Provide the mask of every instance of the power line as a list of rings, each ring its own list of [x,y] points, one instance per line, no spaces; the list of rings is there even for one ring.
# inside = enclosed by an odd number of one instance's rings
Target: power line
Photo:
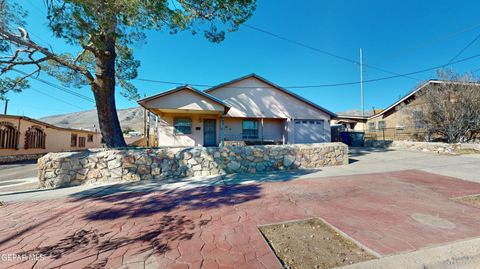
[[[95,101],[91,98],[83,95],[76,92],[60,86],[52,83],[48,81],[41,79],[37,77],[30,77],[33,79],[48,85],[55,88],[72,95],[82,99],[90,102],[94,102]],[[14,68],[12,70],[23,75],[28,75],[28,73],[22,71]]]
[[[84,108],[78,106],[71,103],[65,101],[61,99],[48,94],[41,91],[35,88],[31,87],[29,88],[41,94],[56,100],[66,104],[77,108],[83,110]]]
[[[449,64],[459,56],[472,45],[480,38],[480,34],[479,33],[476,37],[463,48],[452,58],[450,60],[447,64],[447,65]]]
[[[201,84],[190,83],[178,82],[168,81],[158,80],[148,79],[138,78],[134,80],[157,83],[164,84],[181,86],[188,85],[198,87],[213,87],[213,85]]]
[[[393,58],[391,57],[396,58],[400,56],[402,52],[411,51],[415,51],[419,49],[428,47],[432,44],[438,44],[439,42],[448,40],[457,36],[463,33],[465,33],[476,29],[480,27],[480,23],[475,23],[477,24],[470,25],[467,27],[461,29],[454,32],[450,32],[439,36],[434,37],[420,43],[417,43],[417,45],[405,47],[399,50],[397,50],[393,53],[388,53],[385,58],[387,58],[391,60]]]
[[[445,64],[440,65],[407,73],[378,78],[374,79],[364,80],[363,83],[368,83],[382,81],[402,77],[426,72],[438,69],[450,65],[456,64],[470,60],[480,57],[480,53],[475,55],[458,60],[445,65]],[[353,85],[360,84],[360,81],[355,81],[353,82],[349,82],[326,84],[310,85],[288,86],[282,88],[293,89],[316,88],[332,87]],[[176,85],[180,86],[183,85],[188,85],[198,87],[213,87],[217,85],[197,84],[180,82],[164,81],[160,80],[146,79],[139,78],[135,80],[165,84]],[[265,87],[248,86],[244,87],[236,86],[227,86],[224,88],[274,88],[273,86]]]
[[[303,47],[322,54],[328,55],[335,58],[345,61],[353,63],[357,65],[361,64],[356,60],[345,57],[329,52],[325,50],[319,49],[304,43],[293,40],[268,31],[248,24],[243,24],[243,26],[256,31],[266,34],[290,43]],[[393,72],[387,70],[379,67],[364,64],[364,66],[386,73],[393,75],[397,75],[405,77],[413,80],[417,80],[418,82],[418,79],[411,77],[406,76]]]

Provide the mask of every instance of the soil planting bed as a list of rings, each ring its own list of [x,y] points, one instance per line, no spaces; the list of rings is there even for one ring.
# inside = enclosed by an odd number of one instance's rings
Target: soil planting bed
[[[473,195],[461,197],[457,197],[452,200],[454,200],[458,202],[473,206],[479,208],[480,208],[480,194],[478,195]]]
[[[280,259],[285,267],[294,269],[313,268],[325,269],[352,264],[377,258],[363,249],[355,243],[341,235],[324,222],[319,219],[309,219],[309,220],[264,226],[259,228],[279,259]]]

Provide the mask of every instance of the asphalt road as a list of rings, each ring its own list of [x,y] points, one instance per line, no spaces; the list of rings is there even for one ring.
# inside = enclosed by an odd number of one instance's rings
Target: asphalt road
[[[5,193],[16,192],[29,191],[38,189],[38,184],[36,162],[35,160],[33,161],[25,161],[13,163],[5,164],[0,164],[0,194]]]
[[[17,179],[21,179],[35,177],[37,176],[36,161],[32,160],[33,161],[25,161],[13,163],[5,164],[0,164],[0,185],[2,181],[7,181]]]

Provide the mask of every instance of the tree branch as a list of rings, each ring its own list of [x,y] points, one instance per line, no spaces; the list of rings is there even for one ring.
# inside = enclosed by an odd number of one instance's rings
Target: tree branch
[[[49,49],[39,45],[27,38],[23,38],[14,34],[10,33],[4,29],[0,27],[0,35],[5,39],[16,44],[18,46],[23,46],[27,48],[22,50],[17,50],[13,57],[11,62],[13,62],[18,58],[20,53],[23,52],[28,53],[28,57],[32,60],[33,64],[38,64],[37,60],[33,60],[33,54],[37,52],[44,55],[46,59],[42,61],[50,60],[54,61],[61,65],[74,71],[79,72],[84,75],[89,83],[93,83],[94,79],[93,75],[84,67],[79,66],[49,51]],[[14,63],[12,67],[16,65]]]
[[[184,0],[177,0],[177,2],[181,4],[183,6],[188,8],[194,12],[198,17],[208,20],[210,20],[220,8],[218,7],[214,8],[210,13],[206,14],[202,13],[203,12],[198,12],[198,8],[197,8],[190,3]]]

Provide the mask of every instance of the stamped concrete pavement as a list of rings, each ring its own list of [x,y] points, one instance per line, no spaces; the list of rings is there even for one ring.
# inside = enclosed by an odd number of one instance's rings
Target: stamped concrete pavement
[[[33,196],[28,193],[0,196],[7,203],[0,209],[0,256],[17,260],[0,260],[1,268],[169,268],[282,268],[257,229],[258,225],[318,217],[323,219],[379,256],[377,267],[357,267],[362,268],[399,268],[403,255],[427,255],[429,249],[454,242],[472,247],[471,238],[479,237],[480,209],[456,202],[450,198],[480,193],[480,184],[476,183],[477,170],[470,171],[480,160],[474,156],[462,157],[443,156],[397,152],[377,152],[367,151],[351,157],[357,161],[348,166],[327,168],[320,171],[312,170],[254,175],[244,175],[179,182],[161,185],[157,182],[122,184],[47,191]],[[428,266],[449,263],[455,266],[466,262],[460,257],[476,257],[474,252],[439,252],[458,256],[458,260],[443,255],[408,268],[445,268]],[[399,171],[389,171],[389,162],[404,168]],[[453,173],[471,181],[440,175]],[[423,170],[435,170],[436,174],[415,169],[421,162]]]

